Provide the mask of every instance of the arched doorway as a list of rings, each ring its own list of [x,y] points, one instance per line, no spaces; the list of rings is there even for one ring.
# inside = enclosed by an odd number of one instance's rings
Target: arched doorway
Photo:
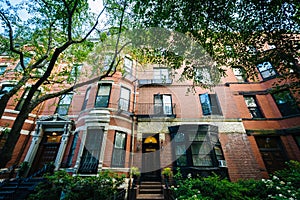
[[[161,172],[160,167],[160,150],[159,152],[160,147],[159,138],[159,134],[152,135],[150,134],[144,134],[143,141],[142,152],[143,150],[142,163],[142,180],[149,180],[153,181],[162,179],[161,178],[160,173]]]

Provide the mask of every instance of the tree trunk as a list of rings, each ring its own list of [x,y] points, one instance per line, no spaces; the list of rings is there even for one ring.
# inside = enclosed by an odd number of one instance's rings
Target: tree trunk
[[[0,97],[0,119],[1,119],[3,115],[7,104],[10,98],[9,96],[5,95],[4,96],[3,95],[1,99]]]
[[[14,149],[17,143],[20,136],[20,133],[22,129],[24,123],[28,116],[30,112],[30,109],[28,108],[26,109],[24,109],[24,111],[19,113],[9,133],[9,135],[7,139],[3,148],[0,153],[0,168],[6,167],[6,164],[11,160]]]

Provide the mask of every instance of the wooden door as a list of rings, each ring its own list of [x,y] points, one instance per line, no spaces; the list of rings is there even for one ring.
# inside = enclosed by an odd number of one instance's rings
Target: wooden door
[[[143,157],[142,164],[142,180],[151,180],[155,181],[156,180],[160,180],[161,176],[160,175],[160,156],[159,145],[157,136],[150,136],[146,138],[145,137],[143,144],[143,154],[142,159]]]

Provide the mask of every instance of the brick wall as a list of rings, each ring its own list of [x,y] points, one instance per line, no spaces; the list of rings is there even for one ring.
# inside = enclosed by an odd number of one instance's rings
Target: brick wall
[[[263,177],[259,169],[258,164],[255,158],[252,150],[250,147],[250,143],[248,139],[246,134],[236,133],[230,134],[220,134],[220,140],[224,154],[225,158],[227,162],[228,169],[230,180],[235,181],[242,179],[249,179],[247,178],[259,179],[263,178]]]

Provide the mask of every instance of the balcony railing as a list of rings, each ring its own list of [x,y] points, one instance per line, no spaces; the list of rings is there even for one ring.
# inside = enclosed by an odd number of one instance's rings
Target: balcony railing
[[[152,117],[150,116],[157,117],[176,117],[176,104],[167,103],[163,104],[144,103],[138,103],[137,105],[136,114],[137,116],[142,117]]]
[[[165,85],[172,84],[172,79],[168,78],[166,79],[140,79],[138,82],[140,86],[143,85],[151,84],[153,85],[157,84],[156,85],[158,84],[161,85]]]

